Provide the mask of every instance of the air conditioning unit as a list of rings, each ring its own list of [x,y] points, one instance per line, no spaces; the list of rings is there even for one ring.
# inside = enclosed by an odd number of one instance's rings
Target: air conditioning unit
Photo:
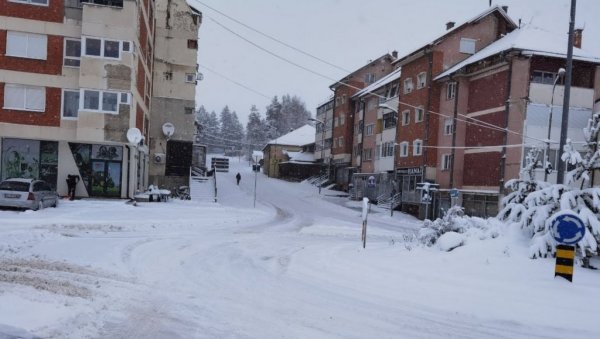
[[[163,153],[155,153],[154,156],[154,162],[157,163],[164,163],[165,161],[166,155]]]

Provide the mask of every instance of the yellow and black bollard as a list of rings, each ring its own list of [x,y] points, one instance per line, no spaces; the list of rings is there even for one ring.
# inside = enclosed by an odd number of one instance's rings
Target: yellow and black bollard
[[[574,261],[575,255],[575,247],[567,245],[557,245],[556,257],[555,276],[560,276],[572,282]]]

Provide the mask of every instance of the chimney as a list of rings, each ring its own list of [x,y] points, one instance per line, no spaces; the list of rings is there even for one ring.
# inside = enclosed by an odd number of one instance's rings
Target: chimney
[[[446,23],[446,30],[450,30],[451,29],[455,26],[455,22],[451,21],[450,21]]]
[[[506,6],[501,6],[501,7],[505,13],[508,13],[508,9],[509,7],[505,5]]]
[[[577,48],[581,48],[582,44],[582,34],[583,30],[582,28],[578,28],[574,30],[573,39],[573,46]]]
[[[394,50],[395,51],[391,51],[393,52],[391,53],[394,58],[397,59],[398,57],[398,51]]]

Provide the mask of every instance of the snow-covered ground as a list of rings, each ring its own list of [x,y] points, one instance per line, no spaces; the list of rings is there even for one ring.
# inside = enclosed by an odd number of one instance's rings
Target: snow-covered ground
[[[363,249],[360,242],[360,204],[335,195],[339,192],[324,190],[320,196],[314,186],[271,179],[258,175],[257,208],[253,208],[254,175],[246,163],[232,158],[230,173],[218,173],[219,203],[184,201],[131,205],[112,200],[63,201],[58,208],[32,212],[0,211],[0,338],[88,338],[529,338],[599,338],[598,305],[600,298],[600,272],[575,268],[574,284],[553,276],[553,259],[528,260],[528,241],[519,230],[500,229],[497,237],[472,236],[465,239],[466,245],[444,253],[436,245],[428,249],[410,240],[422,223],[412,217],[373,208],[369,216],[367,248]],[[234,176],[239,171],[242,175],[241,185],[236,187]]]

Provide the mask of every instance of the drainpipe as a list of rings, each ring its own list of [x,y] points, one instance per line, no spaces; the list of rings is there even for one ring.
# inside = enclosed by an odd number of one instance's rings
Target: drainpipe
[[[454,188],[454,173],[455,157],[456,149],[455,151],[456,143],[457,120],[458,112],[459,88],[459,83],[460,82],[456,81],[455,90],[453,120],[453,126],[452,147],[451,152],[450,175],[450,189]],[[453,81],[452,77],[450,77],[450,81]]]
[[[512,83],[513,61],[512,57],[509,57],[509,66],[507,84],[507,97],[505,103],[505,117],[504,126],[505,126],[503,138],[503,143],[502,154],[500,164],[499,194],[501,194],[504,189],[504,179],[506,168],[506,160],[507,146],[506,148],[508,133],[508,128],[510,107],[511,89]]]
[[[363,123],[362,127],[360,131],[361,135],[361,140],[360,144],[362,148],[360,150],[360,162],[359,164],[360,172],[363,172],[362,167],[363,160],[363,156],[364,156],[362,151],[364,148],[364,138],[366,111],[366,105],[364,105],[363,99],[359,99],[359,112],[361,107],[362,108],[363,114],[362,119]]]

